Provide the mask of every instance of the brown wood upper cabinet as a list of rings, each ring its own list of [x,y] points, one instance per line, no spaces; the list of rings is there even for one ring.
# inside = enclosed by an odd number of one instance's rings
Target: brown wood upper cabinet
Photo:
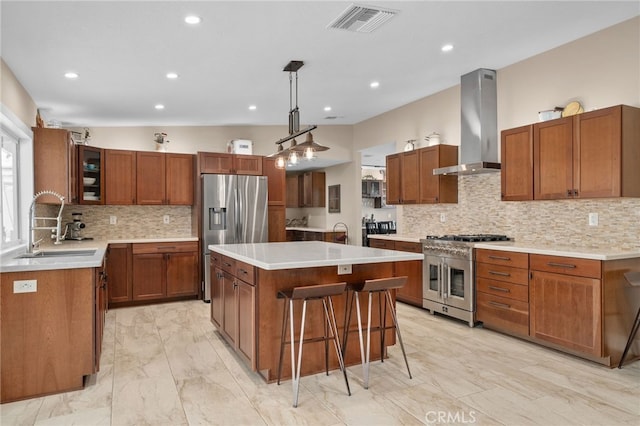
[[[640,152],[637,142],[640,138],[640,108],[619,105],[573,116],[547,121],[502,132],[502,200],[539,200],[581,198],[640,197]]]
[[[164,204],[179,205],[192,205],[194,200],[194,156],[189,154],[168,154],[156,152],[137,152],[137,204],[160,205]]]
[[[107,149],[104,151],[105,161],[105,204],[110,205],[131,205],[136,204],[136,151],[116,150]]]
[[[77,185],[78,176],[77,167],[77,149],[68,130],[62,129],[44,128],[32,127],[34,135],[34,193],[46,190],[52,190],[65,197],[65,203],[73,204],[78,202]],[[38,203],[59,203],[57,197],[47,195],[39,198]]]
[[[501,133],[501,199],[504,201],[512,201],[533,200],[533,125],[529,125],[503,131]]]
[[[262,156],[206,152],[198,152],[199,169],[199,173],[226,174],[251,175],[261,176],[263,173],[263,167]]]
[[[458,177],[454,175],[433,175],[433,169],[457,164],[458,160],[458,147],[450,145],[435,145],[435,146],[419,149],[419,165],[420,177],[419,181],[420,193],[419,203],[423,204],[436,203],[458,203]]]
[[[285,229],[286,223],[286,199],[287,197],[285,179],[285,170],[276,168],[274,158],[263,157],[263,175],[267,176],[268,192],[268,242],[281,242],[286,240],[286,233]]]
[[[437,145],[432,147],[421,148],[417,150],[393,154],[386,157],[387,179],[387,204],[417,204],[440,203],[457,203],[457,176],[441,176],[433,175],[433,169],[457,164],[458,158],[458,146]]]
[[[78,183],[78,200],[79,204],[87,204],[100,205],[105,203],[104,180],[104,149],[82,145],[78,145],[78,168],[79,172]]]
[[[301,174],[291,174],[286,176],[286,207],[326,207],[326,177],[325,172],[306,172]]]

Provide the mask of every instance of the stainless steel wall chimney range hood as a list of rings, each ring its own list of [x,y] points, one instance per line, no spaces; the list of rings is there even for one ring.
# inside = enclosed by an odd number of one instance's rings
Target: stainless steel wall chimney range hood
[[[488,69],[479,69],[461,76],[461,129],[460,160],[461,164],[454,166],[439,168],[433,170],[434,175],[452,174],[457,175],[466,175],[500,171],[500,165],[498,161],[497,103],[496,71]]]

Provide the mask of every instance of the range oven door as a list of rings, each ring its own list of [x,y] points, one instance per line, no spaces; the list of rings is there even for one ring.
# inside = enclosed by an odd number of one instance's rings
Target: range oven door
[[[443,295],[444,291],[444,281],[442,256],[426,255],[423,262],[423,298],[434,302],[443,303],[444,299]]]
[[[475,308],[473,282],[473,262],[465,259],[446,258],[442,258],[442,296],[446,305],[473,312]]]

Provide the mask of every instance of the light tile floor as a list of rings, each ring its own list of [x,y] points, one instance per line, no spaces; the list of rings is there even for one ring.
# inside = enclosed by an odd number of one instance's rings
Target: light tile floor
[[[352,397],[346,395],[342,376],[336,371],[302,378],[299,407],[292,408],[291,383],[267,384],[238,361],[209,321],[209,305],[198,300],[141,307],[116,309],[108,312],[100,371],[83,390],[1,405],[1,425],[266,425],[394,425],[409,424],[556,425],[640,425],[640,362],[633,363],[620,370],[608,368],[482,328],[471,329],[464,323],[430,314],[423,310],[399,303],[398,311],[413,378],[408,378],[399,346],[390,347],[388,361],[372,364],[369,390],[363,390],[359,365],[348,368]]]

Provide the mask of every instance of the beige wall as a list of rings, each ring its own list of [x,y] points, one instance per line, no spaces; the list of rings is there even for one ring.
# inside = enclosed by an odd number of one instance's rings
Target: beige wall
[[[35,120],[37,112],[37,107],[32,99],[10,69],[0,57],[0,93],[2,105],[12,111],[26,126],[31,127],[35,126]]]
[[[533,202],[500,202],[500,174],[459,177],[459,203],[454,205],[432,205],[402,206],[398,208],[399,233],[422,236],[428,234],[494,232],[505,233],[520,240],[578,245],[640,247],[640,199],[580,200]],[[497,71],[498,107],[498,129],[505,129],[536,122],[538,111],[564,105],[573,100],[579,100],[587,110],[621,104],[640,107],[640,17],[630,20]],[[459,145],[460,114],[459,85],[353,126],[355,150],[395,141],[399,152],[407,139],[422,139],[434,130],[441,133],[445,143]],[[588,227],[588,215],[591,211],[600,214],[600,226]],[[440,213],[445,213],[447,220],[444,224],[439,221]]]

